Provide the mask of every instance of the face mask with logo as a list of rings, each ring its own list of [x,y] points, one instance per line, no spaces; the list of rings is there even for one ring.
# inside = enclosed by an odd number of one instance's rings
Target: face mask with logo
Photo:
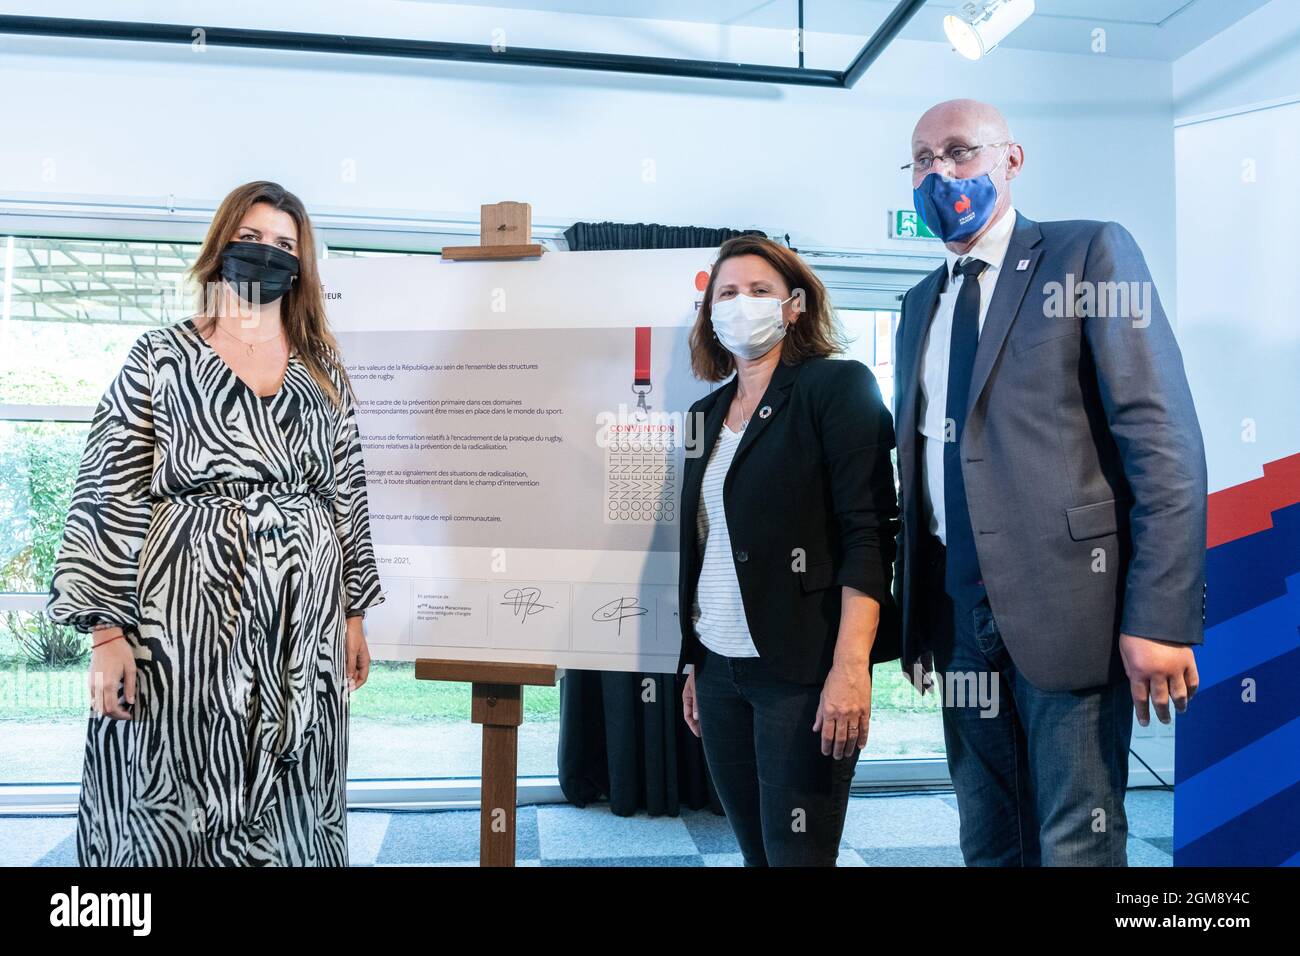
[[[998,190],[990,175],[991,171],[978,177],[961,179],[946,178],[937,172],[930,172],[914,190],[914,208],[928,228],[945,243],[960,242],[977,234],[989,220],[997,204]]]
[[[252,301],[252,290],[257,289],[257,301],[263,304],[273,302],[288,292],[299,273],[299,259],[292,254],[268,243],[248,241],[230,241],[222,252],[222,277],[230,283],[240,297],[246,301]]]
[[[735,355],[751,360],[764,355],[786,336],[786,326],[783,320],[782,306],[795,296],[780,301],[770,296],[755,297],[738,294],[730,298],[716,303],[712,306],[710,318],[717,338],[726,349]]]

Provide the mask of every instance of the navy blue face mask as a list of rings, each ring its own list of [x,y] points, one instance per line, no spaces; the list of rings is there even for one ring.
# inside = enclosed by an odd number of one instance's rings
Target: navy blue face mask
[[[943,177],[937,172],[930,172],[914,190],[914,208],[928,228],[945,243],[962,241],[976,235],[989,220],[997,204],[998,192],[989,172],[974,178],[954,179]]]

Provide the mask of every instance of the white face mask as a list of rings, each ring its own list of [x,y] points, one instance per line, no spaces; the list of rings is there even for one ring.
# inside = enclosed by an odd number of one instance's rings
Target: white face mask
[[[723,346],[735,355],[751,360],[764,355],[785,337],[786,325],[783,320],[782,306],[795,296],[780,301],[770,296],[754,297],[738,293],[731,298],[715,303],[711,310],[711,319],[716,336]]]

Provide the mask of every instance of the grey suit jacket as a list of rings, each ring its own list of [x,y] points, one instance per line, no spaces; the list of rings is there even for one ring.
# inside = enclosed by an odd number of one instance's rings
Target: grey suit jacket
[[[1013,662],[1030,682],[1049,691],[1100,686],[1118,674],[1118,634],[1191,644],[1203,641],[1207,478],[1202,438],[1179,349],[1133,236],[1116,222],[1070,221],[1036,223],[1019,214],[979,338],[960,453],[977,552],[991,608]],[[902,618],[902,665],[906,670],[944,638],[942,616],[931,613],[944,599],[921,569],[917,551],[929,527],[919,495],[922,444],[917,433],[921,350],[946,274],[942,266],[905,294],[896,343],[895,413],[902,512],[896,581]]]

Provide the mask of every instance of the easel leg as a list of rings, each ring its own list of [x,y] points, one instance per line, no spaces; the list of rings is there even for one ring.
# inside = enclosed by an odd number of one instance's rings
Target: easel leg
[[[522,688],[518,685],[505,685],[473,683],[472,719],[483,726],[482,771],[481,779],[480,866],[514,866],[516,850],[515,830],[517,791],[517,744],[518,726],[522,719]]]

